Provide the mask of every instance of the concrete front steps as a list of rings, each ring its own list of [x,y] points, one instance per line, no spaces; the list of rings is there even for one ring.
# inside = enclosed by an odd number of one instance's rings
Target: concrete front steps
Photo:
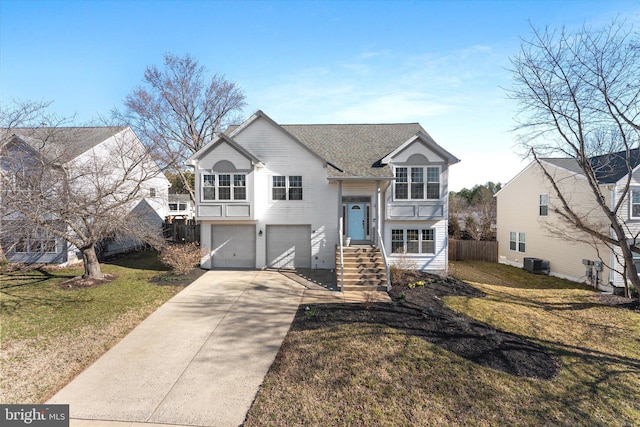
[[[386,272],[385,267],[381,253],[377,248],[370,246],[351,246],[349,247],[343,247],[344,271],[344,286],[343,291],[386,291]],[[340,253],[339,248],[336,248],[336,281],[339,288],[341,281],[340,260]]]

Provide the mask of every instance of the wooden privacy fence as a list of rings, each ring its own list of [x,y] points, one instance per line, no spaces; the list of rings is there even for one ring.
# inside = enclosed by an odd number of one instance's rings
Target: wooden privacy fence
[[[448,244],[448,259],[451,261],[473,261],[498,262],[498,241],[492,241],[460,240],[453,239],[449,239]]]
[[[167,223],[163,223],[163,233],[166,238],[174,242],[181,243],[188,243],[195,242],[200,243],[200,224],[189,224]]]

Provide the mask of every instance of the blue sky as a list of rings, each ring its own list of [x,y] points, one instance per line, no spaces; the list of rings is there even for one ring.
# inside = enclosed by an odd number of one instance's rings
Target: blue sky
[[[436,141],[463,161],[450,170],[450,189],[457,190],[490,181],[506,183],[525,165],[514,151],[514,106],[506,97],[503,88],[510,86],[509,57],[517,53],[521,37],[530,38],[530,25],[575,28],[587,24],[596,26],[608,24],[616,15],[640,24],[640,1],[233,1],[58,1],[0,0],[0,100],[4,104],[14,99],[54,101],[53,110],[62,115],[75,115],[81,125],[122,106],[123,98],[141,82],[146,65],[161,65],[165,51],[180,55],[188,52],[212,72],[221,73],[244,89],[248,104],[245,117],[260,109],[279,123],[364,123],[419,122]]]

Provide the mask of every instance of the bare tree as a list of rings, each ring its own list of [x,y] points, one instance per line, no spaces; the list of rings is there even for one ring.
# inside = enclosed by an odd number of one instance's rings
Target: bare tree
[[[476,185],[471,190],[464,188],[458,192],[450,192],[449,196],[450,204],[450,221],[456,222],[458,228],[460,227],[459,222],[461,219],[464,225],[464,230],[456,228],[456,224],[451,229],[453,238],[457,234],[475,240],[495,240],[495,232],[494,227],[496,223],[496,201],[493,195],[502,188],[500,183],[487,182],[485,185]]]
[[[245,96],[236,83],[226,80],[224,76],[215,73],[209,80],[206,75],[206,69],[188,54],[181,57],[166,53],[164,60],[164,69],[160,70],[154,65],[147,67],[144,74],[143,85],[132,91],[125,99],[126,112],[113,111],[114,117],[131,124],[136,132],[166,170],[170,170],[180,178],[191,196],[195,201],[194,190],[189,178],[184,172],[184,163],[187,158],[213,139],[216,134],[238,119],[237,115],[241,112],[245,105]]]
[[[96,254],[96,246],[105,239],[134,241],[162,245],[162,238],[159,227],[160,218],[154,218],[155,211],[146,199],[157,186],[165,182],[161,171],[130,128],[90,128],[41,126],[20,127],[14,119],[10,128],[3,128],[0,143],[0,195],[2,204],[0,232],[4,246],[25,251],[40,253],[56,252],[56,242],[60,239],[80,250],[85,268],[84,278],[103,278]],[[36,109],[30,120],[18,124],[47,123],[50,116],[43,109],[47,104],[27,104]],[[2,111],[2,119],[19,116],[28,117],[29,107],[21,111]],[[102,134],[95,140],[100,141],[107,135],[106,141],[98,144],[87,143],[98,131]]]
[[[511,59],[515,83],[509,94],[520,105],[517,128],[521,144],[534,159],[560,202],[553,209],[567,226],[583,234],[582,240],[596,239],[619,252],[622,268],[621,273],[628,288],[628,280],[640,292],[640,282],[632,253],[640,253],[639,229],[629,224],[623,211],[628,206],[634,169],[638,164],[638,148],[640,139],[640,41],[637,34],[623,22],[615,21],[605,28],[597,29],[584,26],[578,31],[554,30],[534,31],[532,40],[523,42],[519,54]],[[557,181],[541,157],[558,155],[574,160],[586,179],[593,202],[600,214],[595,215],[583,206],[575,206],[571,199],[571,187]],[[604,183],[615,184],[616,203],[612,205],[609,195],[610,188]],[[602,216],[607,225],[602,227]]]

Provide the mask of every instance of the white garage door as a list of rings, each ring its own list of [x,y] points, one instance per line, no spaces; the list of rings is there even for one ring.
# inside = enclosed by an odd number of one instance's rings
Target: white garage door
[[[308,225],[267,225],[266,229],[267,247],[267,266],[274,268],[311,268],[311,227]]]
[[[255,259],[256,240],[255,233],[255,225],[216,225],[212,226],[213,258],[213,267],[218,268],[255,268],[256,264]]]

